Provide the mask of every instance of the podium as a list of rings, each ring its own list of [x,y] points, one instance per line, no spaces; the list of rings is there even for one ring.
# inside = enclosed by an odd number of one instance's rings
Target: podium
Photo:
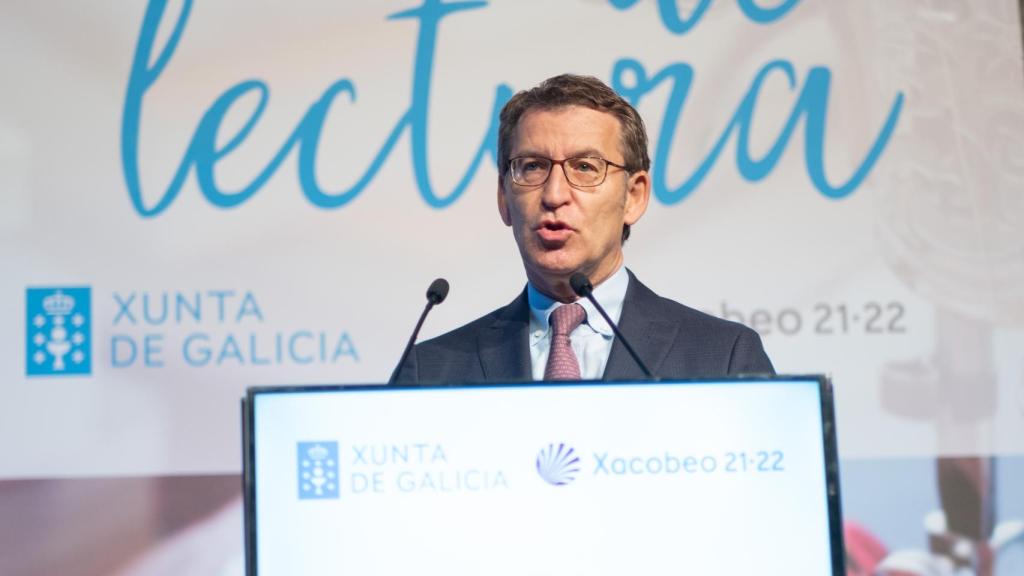
[[[827,377],[805,376],[656,382],[515,383],[435,387],[400,386],[261,387],[249,389],[243,407],[247,573],[253,575],[302,574],[589,575],[730,574],[843,575],[844,569],[832,387]]]

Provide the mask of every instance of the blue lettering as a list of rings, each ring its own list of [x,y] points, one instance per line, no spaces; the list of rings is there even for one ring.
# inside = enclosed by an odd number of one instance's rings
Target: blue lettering
[[[216,361],[218,365],[222,364],[226,359],[231,358],[235,359],[240,365],[245,363],[243,357],[237,343],[232,335],[227,335],[225,339],[219,355]]]
[[[663,461],[655,457],[651,457],[646,460],[646,472],[653,474],[660,474],[662,471],[664,465]]]
[[[401,134],[401,122],[392,132],[371,163],[370,167],[358,182],[346,191],[332,193],[323,191],[316,180],[316,160],[322,129],[331,103],[338,93],[347,93],[352,101],[356,100],[355,86],[348,79],[342,79],[329,86],[319,100],[311,106],[297,128],[295,134],[301,142],[298,157],[298,174],[301,187],[306,197],[313,205],[323,208],[336,208],[344,205],[356,197],[370,182],[385,160],[395,142]]]
[[[183,356],[187,363],[193,366],[204,366],[209,363],[212,355],[209,345],[209,336],[204,333],[192,333],[186,337],[183,343]]]
[[[490,151],[492,158],[496,158],[496,142],[497,116],[507,99],[511,97],[511,90],[503,86],[498,88],[489,130],[463,178],[449,195],[443,198],[437,196],[430,181],[428,170],[427,145],[428,138],[427,123],[430,90],[438,25],[446,15],[458,11],[485,7],[487,2],[477,1],[445,3],[441,0],[425,0],[423,5],[417,8],[391,15],[388,19],[418,18],[420,22],[420,31],[417,42],[411,106],[403,120],[409,122],[412,142],[413,165],[417,183],[422,196],[431,207],[442,208],[457,200],[469,184],[485,154]]]
[[[313,334],[308,331],[301,331],[293,334],[289,339],[289,353],[293,361],[299,364],[309,364],[315,359],[311,356],[299,356],[299,355],[296,349],[296,344],[300,337],[301,338],[309,340],[313,340]]]
[[[696,468],[697,462],[696,458],[691,456],[685,458],[683,462],[683,466],[684,470],[688,473],[692,473],[696,472]]]
[[[137,353],[137,347],[133,339],[126,335],[113,335],[111,339],[111,363],[112,367],[117,368],[127,367],[134,363]],[[117,354],[119,349],[126,351],[124,355]]]
[[[181,38],[192,4],[192,0],[184,0],[180,14],[168,39],[155,62],[150,66],[156,35],[166,7],[166,0],[152,0],[147,7],[133,60],[126,92],[121,135],[122,165],[129,196],[136,211],[143,217],[155,216],[167,208],[175,198],[180,190],[189,169],[188,157],[183,158],[171,183],[158,203],[151,208],[146,208],[140,182],[138,166],[138,147],[143,97],[159,76],[168,63]]]
[[[361,493],[369,491],[379,493],[384,491],[382,474],[378,472],[370,474],[355,473],[351,475],[351,489],[352,493]]]
[[[350,477],[351,484],[350,485],[350,489],[351,493],[356,494],[361,493],[366,491],[370,484],[368,475],[360,473],[353,473]]]
[[[717,461],[714,457],[710,456],[704,456],[700,461],[700,465],[702,470],[709,473],[714,472],[717,468]]]
[[[434,463],[442,462],[447,463],[447,458],[442,446],[439,444],[435,445],[431,461],[432,465]]]
[[[129,195],[137,212],[144,217],[155,216],[167,208],[179,193],[190,166],[194,164],[199,189],[211,204],[225,208],[236,206],[246,201],[265,184],[294,146],[299,144],[298,175],[304,194],[311,203],[322,208],[335,208],[350,202],[372,181],[401,135],[408,129],[412,143],[412,162],[420,194],[427,204],[435,208],[443,208],[458,199],[468,186],[486,155],[496,158],[497,115],[512,93],[508,86],[498,86],[487,132],[463,177],[451,192],[442,197],[435,192],[428,170],[428,113],[438,26],[441,20],[452,13],[485,7],[486,1],[446,2],[442,0],[425,0],[420,7],[390,15],[390,20],[417,19],[419,24],[410,107],[400,118],[362,177],[349,190],[333,193],[325,192],[316,181],[315,166],[322,128],[331,105],[337,95],[346,93],[353,102],[356,97],[355,84],[343,78],[330,85],[318,101],[312,104],[293,132],[266,166],[247,186],[237,192],[225,192],[217,186],[214,175],[215,164],[236,148],[250,133],[263,113],[269,98],[269,88],[260,80],[244,81],[228,89],[205,112],[167,190],[155,206],[147,207],[144,201],[138,171],[138,144],[144,95],[160,76],[178,45],[191,9],[191,0],[185,2],[171,35],[162,49],[156,63],[149,65],[158,29],[166,8],[166,0],[151,0],[145,14],[129,79],[122,122],[122,163]],[[250,93],[258,95],[256,106],[243,126],[221,147],[217,147],[218,133],[225,116],[236,102]]]
[[[148,324],[155,325],[164,323],[167,317],[167,293],[162,293],[159,297],[159,315],[155,314],[151,307],[151,294],[145,291],[142,296],[143,304],[143,318]],[[157,307],[154,303],[153,308]]]
[[[791,89],[797,85],[792,63],[779,60],[768,63],[759,71],[730,122],[701,164],[689,178],[676,188],[669,189],[666,175],[671,144],[675,136],[678,119],[692,82],[693,70],[689,65],[681,63],[671,64],[647,81],[644,67],[636,60],[624,59],[616,63],[612,81],[613,87],[634,104],[664,81],[672,81],[672,89],[663,119],[653,162],[652,185],[655,196],[660,202],[670,205],[682,201],[700,184],[716,161],[733,132],[737,130],[736,160],[739,173],[749,181],[760,181],[772,171],[783,153],[798,122],[803,118],[805,127],[805,163],[813,184],[826,198],[841,199],[850,194],[860,185],[880,156],[892,135],[902,107],[903,95],[898,93],[883,127],[863,161],[847,181],[836,186],[829,183],[824,174],[824,135],[831,74],[827,68],[819,67],[812,68],[784,128],[769,151],[760,159],[752,158],[749,151],[750,129],[757,97],[766,78],[776,69],[784,73]]]
[[[136,321],[131,311],[130,307],[136,296],[134,292],[130,294],[125,301],[119,294],[115,292],[113,295],[115,302],[118,306],[118,311],[113,321],[113,325],[117,325],[123,316],[127,321],[134,325]]]
[[[267,108],[271,88],[259,78],[237,83],[218,96],[203,114],[167,188],[153,203],[147,203],[140,181],[138,149],[145,97],[168,65],[181,40],[191,12],[192,0],[185,0],[163,44],[157,46],[157,33],[167,11],[167,0],[150,0],[143,18],[127,84],[121,130],[122,163],[127,190],[135,210],[143,217],[152,217],[167,209],[178,195],[192,167],[201,193],[215,207],[230,208],[244,203],[266,184],[293,148],[297,148],[297,177],[307,201],[322,209],[340,208],[358,196],[376,176],[399,140],[407,132],[410,139],[411,163],[419,194],[427,205],[441,210],[460,198],[487,157],[496,160],[498,113],[513,93],[509,85],[498,84],[485,134],[460,179],[451,190],[440,194],[430,176],[429,132],[430,98],[440,22],[451,14],[485,8],[486,1],[423,0],[419,6],[389,15],[388,20],[415,20],[418,24],[409,103],[360,177],[350,188],[328,192],[315,178],[322,132],[332,107],[340,97],[354,104],[357,97],[356,83],[345,77],[332,82],[309,108],[267,164],[246,185],[235,191],[224,190],[216,183],[215,166],[249,137]],[[670,205],[684,200],[704,179],[735,132],[737,169],[744,178],[755,183],[771,173],[784,153],[799,121],[804,123],[804,158],[808,176],[817,190],[827,198],[842,199],[855,191],[874,167],[891,138],[903,107],[903,94],[898,92],[883,125],[861,162],[845,181],[830,181],[824,170],[825,130],[830,93],[831,71],[823,66],[810,68],[788,119],[768,152],[757,159],[749,151],[750,129],[763,82],[774,73],[782,73],[794,92],[798,86],[792,63],[779,60],[769,62],[757,73],[731,120],[695,171],[679,185],[671,188],[667,181],[668,162],[681,114],[693,83],[694,69],[686,63],[672,63],[650,78],[636,59],[620,59],[612,69],[612,86],[634,104],[664,83],[670,83],[671,89],[654,152],[653,191],[659,202]],[[657,4],[662,24],[671,34],[686,34],[701,22],[712,0],[700,0],[685,17],[674,0],[659,0]],[[776,0],[771,7],[767,1],[736,0],[746,19],[761,25],[779,21],[798,7],[799,0]],[[226,115],[243,99],[255,101],[243,124],[231,134],[220,134]],[[608,0],[618,11],[634,8],[638,0]],[[114,322],[124,318],[134,323],[125,303]],[[198,318],[198,305],[190,311]]]
[[[162,367],[164,364],[162,358],[162,346],[163,336],[160,334],[149,334],[144,336],[143,341],[143,357],[145,366],[150,367]]]
[[[677,0],[658,0],[658,9],[662,24],[666,30],[675,35],[685,35],[700,21],[707,9],[711,4],[712,0],[700,0],[699,4],[692,9],[689,16],[684,18],[680,16],[678,7]],[[738,5],[747,18],[758,24],[768,24],[780,19],[788,13],[801,0],[785,0],[773,8],[763,8],[759,6],[752,0],[738,0]],[[610,5],[619,10],[628,10],[637,4],[639,0],[609,0]]]
[[[711,5],[711,0],[700,0],[699,4],[695,6],[687,18],[680,17],[676,0],[658,0],[658,9],[663,26],[670,32],[677,35],[683,35],[690,31],[700,20],[706,10]],[[618,10],[627,10],[637,4],[638,0],[609,0],[610,4]]]
[[[254,80],[240,83],[232,87],[218,98],[203,116],[195,132],[184,162],[191,158],[195,165],[196,175],[200,190],[211,204],[224,208],[229,208],[243,203],[264,185],[288,152],[293,141],[289,139],[279,152],[254,180],[238,192],[226,192],[217,187],[214,175],[214,165],[236,148],[248,135],[262,114],[266,106],[269,91],[264,83]],[[218,149],[216,145],[221,124],[233,104],[247,94],[256,91],[259,97],[255,110],[251,114],[244,125],[223,147]]]
[[[270,359],[268,358],[260,357],[257,350],[257,343],[258,341],[256,333],[250,333],[249,341],[250,343],[251,363],[254,365],[270,365]]]
[[[218,322],[223,323],[225,316],[225,311],[224,302],[226,298],[234,295],[234,291],[228,290],[216,290],[208,292],[208,295],[216,300],[217,304],[217,316]]]
[[[611,463],[611,469],[612,473],[618,475],[622,475],[626,473],[626,461],[621,458],[614,458]]]
[[[345,356],[351,357],[354,361],[359,362],[359,355],[350,337],[347,332],[343,332],[340,336],[335,347],[331,361],[333,363],[337,362],[338,359]]]
[[[386,449],[386,447],[382,445],[379,451],[375,445],[371,450],[372,459],[372,463],[378,466],[382,466],[388,462],[388,455]]]
[[[680,463],[678,459],[667,452],[665,454],[665,469],[666,473],[670,474],[674,474],[679,472],[680,468]]]
[[[244,296],[235,320],[239,324],[245,316],[254,316],[258,322],[263,322],[263,315],[251,291],[247,291]]]
[[[785,16],[801,0],[786,0],[782,2],[777,6],[773,8],[762,8],[755,3],[754,0],[738,0],[738,4],[747,17],[754,22],[761,24],[766,24],[771,23]]]
[[[180,292],[176,294],[175,305],[175,312],[176,322],[180,324],[184,316],[183,311],[188,313],[197,324],[201,318],[200,294],[197,291],[194,295],[194,301],[190,304],[185,295]]]
[[[837,199],[846,197],[859,187],[880,157],[893,134],[902,109],[904,97],[902,92],[897,93],[888,115],[880,132],[863,160],[852,176],[845,183],[833,186],[829,183],[824,173],[824,137],[831,77],[831,73],[827,68],[815,67],[811,71],[806,82],[804,90],[790,120],[792,124],[801,111],[805,115],[805,161],[809,175],[816,188],[826,197]],[[785,62],[786,71],[792,85],[792,66]]]

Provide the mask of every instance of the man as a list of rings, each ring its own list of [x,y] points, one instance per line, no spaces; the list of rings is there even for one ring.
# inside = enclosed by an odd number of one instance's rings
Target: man
[[[534,89],[518,93],[506,105],[500,115],[497,204],[502,221],[513,230],[529,283],[512,303],[458,329],[416,346],[397,379],[409,383],[500,382],[563,379],[641,379],[643,372],[588,300],[578,298],[568,283],[571,275],[582,271],[595,286],[594,294],[654,375],[666,379],[774,372],[756,333],[745,326],[719,319],[655,295],[624,267],[622,245],[646,209],[651,195],[646,131],[638,112],[606,85],[592,77],[563,75],[548,79]]]

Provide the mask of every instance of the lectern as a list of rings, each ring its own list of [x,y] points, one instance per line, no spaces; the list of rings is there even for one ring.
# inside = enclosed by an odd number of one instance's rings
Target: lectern
[[[333,574],[556,575],[691,574],[840,576],[844,573],[832,387],[824,376],[654,382],[514,383],[439,387],[399,386],[260,387],[250,389],[243,404],[247,571],[250,575]]]

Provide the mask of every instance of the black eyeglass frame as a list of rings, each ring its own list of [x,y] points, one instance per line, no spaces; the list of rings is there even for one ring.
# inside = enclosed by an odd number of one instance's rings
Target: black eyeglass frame
[[[633,172],[627,166],[619,164],[598,156],[581,156],[566,158],[559,160],[537,155],[526,155],[514,157],[509,159],[507,168],[509,177],[513,183],[520,187],[529,188],[536,188],[544,185],[550,178],[552,172],[555,165],[561,166],[563,173],[571,186],[582,188],[593,188],[601,185],[606,181],[608,173],[608,167],[613,166],[623,170],[629,174]],[[565,168],[564,163],[574,160],[598,160],[606,164],[600,181],[593,184],[580,184],[573,182]],[[535,184],[520,183],[516,179],[512,166],[515,161],[526,158],[542,160],[547,160],[550,164],[545,179],[539,183]]]

